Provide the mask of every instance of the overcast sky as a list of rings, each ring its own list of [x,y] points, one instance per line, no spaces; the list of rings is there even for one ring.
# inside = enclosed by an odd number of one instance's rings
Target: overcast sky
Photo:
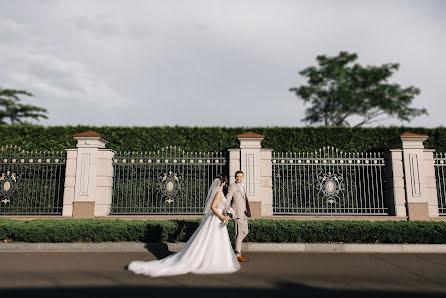
[[[206,0],[200,1],[109,1],[62,1],[50,0],[40,1],[0,0],[0,88],[26,89],[35,94],[34,98],[21,97],[23,101],[48,108],[50,118],[39,123],[46,125],[113,125],[136,126],[180,125],[195,126],[302,126],[305,106],[288,89],[306,82],[298,73],[302,69],[315,63],[315,57],[320,54],[335,56],[342,50],[359,53],[359,63],[369,66],[397,61],[402,66],[392,80],[405,86],[413,85],[421,89],[421,93],[414,101],[414,107],[426,107],[430,115],[416,118],[408,125],[432,127],[446,125],[446,1],[361,1],[357,0],[345,1],[277,1]],[[408,124],[396,120],[388,120],[381,125],[395,125]]]

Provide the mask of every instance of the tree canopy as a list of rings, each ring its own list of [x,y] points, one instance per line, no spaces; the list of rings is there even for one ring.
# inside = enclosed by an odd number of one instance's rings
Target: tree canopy
[[[31,118],[39,121],[39,118],[43,118],[48,119],[47,110],[44,108],[32,105],[20,103],[19,95],[33,96],[33,94],[29,92],[23,90],[5,89],[0,89],[0,124],[13,124],[18,123],[23,124],[27,123],[26,118]],[[5,121],[5,120],[9,120],[9,123]]]
[[[427,110],[410,107],[414,97],[420,93],[419,89],[413,86],[403,88],[398,84],[388,82],[389,78],[399,69],[399,63],[390,63],[379,66],[362,66],[355,62],[358,57],[356,53],[341,51],[338,56],[330,57],[321,54],[315,58],[319,65],[305,68],[298,73],[307,78],[307,84],[288,89],[311,106],[306,109],[303,121],[312,124],[322,123],[326,126],[351,126],[358,127],[385,119],[395,117],[400,120],[409,122],[412,118],[423,114],[427,114]],[[358,123],[351,125],[351,118],[359,119]]]

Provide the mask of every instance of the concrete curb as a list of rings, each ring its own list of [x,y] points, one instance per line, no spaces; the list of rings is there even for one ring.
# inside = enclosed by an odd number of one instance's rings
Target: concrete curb
[[[243,243],[242,250],[246,252],[284,252],[307,253],[446,253],[446,244],[363,244],[341,243]],[[161,248],[176,252],[183,247],[186,243],[142,243],[126,242],[122,243],[108,242],[102,243],[0,243],[0,252],[146,252],[151,249]]]

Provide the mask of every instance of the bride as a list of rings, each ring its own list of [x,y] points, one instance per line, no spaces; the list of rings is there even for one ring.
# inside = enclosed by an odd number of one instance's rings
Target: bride
[[[128,270],[138,274],[153,276],[166,276],[190,273],[203,274],[226,273],[232,273],[240,269],[240,265],[233,251],[230,241],[227,228],[223,223],[229,220],[229,216],[223,216],[222,212],[226,203],[226,199],[222,191],[228,180],[226,176],[220,176],[214,180],[209,189],[206,200],[202,222],[194,233],[181,250],[160,260],[146,262],[142,261],[132,261],[128,266]]]

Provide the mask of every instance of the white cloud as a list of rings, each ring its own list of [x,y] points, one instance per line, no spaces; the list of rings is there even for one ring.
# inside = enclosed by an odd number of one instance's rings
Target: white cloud
[[[0,43],[0,66],[2,70],[0,77],[3,88],[12,88],[29,90],[37,96],[35,97],[49,98],[55,101],[69,101],[92,104],[97,106],[110,108],[126,106],[132,102],[132,101],[124,97],[102,80],[91,72],[82,64],[76,61],[61,58],[54,54],[46,51],[37,45],[27,45],[23,46],[16,41],[12,41]],[[9,19],[1,21],[0,30],[1,34],[13,34],[25,39],[31,35],[26,25],[21,25]]]
[[[99,123],[135,125],[303,125],[304,107],[287,88],[304,83],[304,79],[297,74],[300,69],[315,64],[315,56],[320,54],[335,55],[341,50],[357,52],[361,64],[380,64],[388,62],[401,62],[401,69],[393,79],[404,86],[413,85],[421,88],[422,93],[415,101],[415,106],[428,108],[432,116],[415,118],[413,125],[435,126],[443,124],[442,101],[446,96],[443,86],[443,71],[446,67],[446,51],[444,5],[442,1],[259,1],[141,1],[124,1],[58,1],[30,2],[26,5],[20,5],[20,1],[6,2],[0,13],[0,85],[11,87],[31,88],[33,92],[54,102],[64,100],[71,111],[82,110],[81,105],[91,104],[92,124]],[[48,124],[78,124],[80,116],[64,111],[53,111],[67,116]],[[118,117],[105,107],[120,107]],[[398,120],[383,123],[401,124]],[[131,99],[132,107],[126,108]]]

